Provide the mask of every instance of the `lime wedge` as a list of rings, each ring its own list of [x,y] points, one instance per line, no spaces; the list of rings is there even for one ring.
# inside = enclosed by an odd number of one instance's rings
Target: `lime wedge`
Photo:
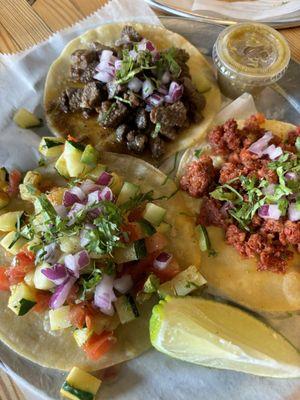
[[[157,350],[175,358],[201,365],[210,367],[233,370],[263,376],[282,378],[300,377],[300,354],[286,339],[264,323],[246,312],[229,305],[205,299],[188,296],[184,298],[167,297],[154,307],[150,323],[150,335],[152,344]]]

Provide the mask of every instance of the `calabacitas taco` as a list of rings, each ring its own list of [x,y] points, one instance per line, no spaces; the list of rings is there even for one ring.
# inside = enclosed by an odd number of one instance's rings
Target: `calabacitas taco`
[[[250,308],[269,311],[300,310],[300,213],[299,209],[300,175],[299,153],[300,147],[300,129],[290,124],[277,121],[265,121],[263,117],[258,115],[244,121],[229,120],[224,125],[214,128],[208,135],[208,140],[197,148],[189,149],[184,155],[178,172],[181,188],[188,192],[191,207],[196,213],[204,251],[201,266],[202,272],[210,285],[229,298]]]
[[[212,121],[220,106],[220,93],[214,79],[212,71],[204,57],[197,49],[181,36],[158,26],[138,24],[124,27],[124,24],[109,24],[87,32],[69,43],[60,56],[50,67],[45,86],[44,103],[48,124],[55,135],[66,137],[70,134],[77,138],[85,138],[99,149],[123,153],[134,153],[147,160],[163,159],[198,142]]]
[[[89,145],[85,147],[78,142],[53,138],[43,138],[40,149],[44,155],[52,157],[59,156],[55,164],[28,172],[19,187],[22,200],[16,196],[1,212],[0,219],[1,240],[0,295],[0,339],[10,347],[25,357],[44,366],[68,370],[74,365],[92,370],[106,367],[134,357],[149,348],[148,318],[155,300],[153,294],[161,284],[192,264],[196,274],[200,261],[200,254],[194,234],[193,223],[186,215],[186,208],[181,194],[177,192],[174,183],[148,163],[126,155],[103,153],[99,164],[97,160],[97,152]],[[7,188],[5,170],[1,176],[1,188]]]

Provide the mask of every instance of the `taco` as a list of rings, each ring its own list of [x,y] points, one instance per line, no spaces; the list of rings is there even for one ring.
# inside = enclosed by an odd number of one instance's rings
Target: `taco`
[[[218,111],[220,104],[220,92],[215,82],[212,70],[202,54],[182,36],[156,25],[133,24],[129,27],[122,24],[108,24],[87,32],[69,43],[58,58],[51,66],[47,76],[44,95],[44,106],[48,124],[54,135],[66,137],[70,135],[81,140],[85,139],[98,149],[120,153],[133,153],[149,161],[161,160],[198,142]]]
[[[203,274],[212,288],[216,289],[219,294],[252,309],[268,311],[291,311],[300,309],[300,256],[300,215],[299,211],[300,175],[299,153],[300,147],[300,130],[291,124],[272,120],[265,120],[261,114],[244,121],[236,121],[232,119],[211,130],[206,141],[196,148],[190,149],[184,154],[178,172],[181,188],[189,194],[189,202],[191,209],[197,213],[197,222],[203,249],[201,268]]]
[[[70,370],[74,365],[90,370],[100,369],[133,358],[150,347],[148,321],[155,299],[154,293],[158,287],[191,265],[198,269],[200,261],[200,253],[193,227],[193,221],[186,216],[186,209],[182,196],[172,181],[148,163],[130,156],[103,152],[99,161],[97,151],[90,145],[84,146],[73,139],[66,141],[54,138],[43,138],[40,149],[43,154],[50,157],[59,156],[56,162],[27,173],[19,187],[21,199],[17,196],[1,211],[0,220],[1,239],[0,256],[0,339],[11,348],[23,356],[43,366],[65,370]],[[1,187],[6,186],[4,173]]]

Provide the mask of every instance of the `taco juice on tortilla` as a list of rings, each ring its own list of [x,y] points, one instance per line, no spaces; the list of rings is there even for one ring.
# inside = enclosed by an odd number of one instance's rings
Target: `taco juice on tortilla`
[[[108,24],[86,33],[70,42],[56,61],[52,64],[46,80],[44,102],[48,124],[53,133],[65,137],[69,134],[92,143],[96,148],[121,153],[132,153],[153,162],[167,157],[194,144],[201,139],[206,129],[210,124],[220,105],[220,92],[216,85],[211,68],[200,52],[180,35],[154,25],[133,24],[129,26],[122,24]]]
[[[53,164],[26,173],[22,183],[20,174],[10,174],[10,187],[5,172],[1,175],[1,187],[6,185],[14,195],[10,204],[1,210],[0,221],[1,238],[0,299],[0,337],[3,342],[25,357],[44,366],[66,370],[71,369],[74,365],[93,370],[106,367],[134,357],[150,347],[148,321],[155,299],[154,294],[159,286],[193,264],[196,274],[200,261],[200,254],[194,233],[192,220],[187,217],[185,204],[174,183],[163,174],[148,163],[130,156],[103,152],[99,164],[97,151],[90,145],[85,146],[71,139],[43,138],[40,148],[42,154],[53,159],[58,158]]]
[[[300,165],[299,161],[300,141],[300,130],[293,125],[277,121],[268,121],[260,114],[245,121],[229,120],[222,125],[214,128],[209,132],[207,141],[197,148],[189,149],[183,157],[179,170],[181,188],[194,198],[200,198],[202,202],[190,199],[192,208],[198,213],[197,221],[204,252],[201,264],[201,271],[211,286],[227,297],[250,308],[268,311],[285,311],[300,310],[300,274],[299,270],[300,230],[300,212],[299,205],[300,183]]]

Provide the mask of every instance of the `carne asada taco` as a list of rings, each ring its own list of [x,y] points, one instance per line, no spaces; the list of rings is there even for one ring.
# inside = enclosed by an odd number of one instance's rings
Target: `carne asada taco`
[[[291,311],[300,309],[300,211],[299,207],[300,193],[300,129],[288,123],[266,120],[261,114],[244,121],[237,122],[232,119],[212,129],[208,135],[207,141],[197,148],[189,149],[184,155],[178,172],[181,188],[189,194],[191,208],[197,212],[197,223],[203,250],[201,265],[201,271],[211,286],[227,297],[250,308],[269,311]]]
[[[187,217],[183,198],[172,181],[148,163],[130,156],[107,153],[102,154],[98,163],[99,153],[90,145],[85,146],[71,139],[43,138],[39,149],[46,157],[59,157],[55,163],[26,173],[23,183],[19,184],[21,176],[15,172],[10,175],[10,182],[15,182],[11,193],[20,191],[20,196],[15,196],[9,204],[3,202],[0,218],[0,266],[0,339],[10,347],[25,357],[44,366],[65,370],[71,369],[74,365],[92,370],[106,367],[134,357],[150,347],[148,321],[155,298],[153,294],[159,286],[193,264],[196,280],[201,256],[194,232],[192,219]],[[12,189],[6,182],[6,173],[1,170],[1,188]]]
[[[212,121],[220,106],[220,93],[213,76],[213,72],[202,54],[182,36],[158,26],[138,24],[127,26],[123,24],[108,24],[87,32],[69,43],[60,56],[50,67],[45,86],[44,103],[48,124],[55,135],[65,137],[69,134],[76,138],[92,143],[97,149],[122,153],[133,153],[149,161],[161,160],[198,142]]]

